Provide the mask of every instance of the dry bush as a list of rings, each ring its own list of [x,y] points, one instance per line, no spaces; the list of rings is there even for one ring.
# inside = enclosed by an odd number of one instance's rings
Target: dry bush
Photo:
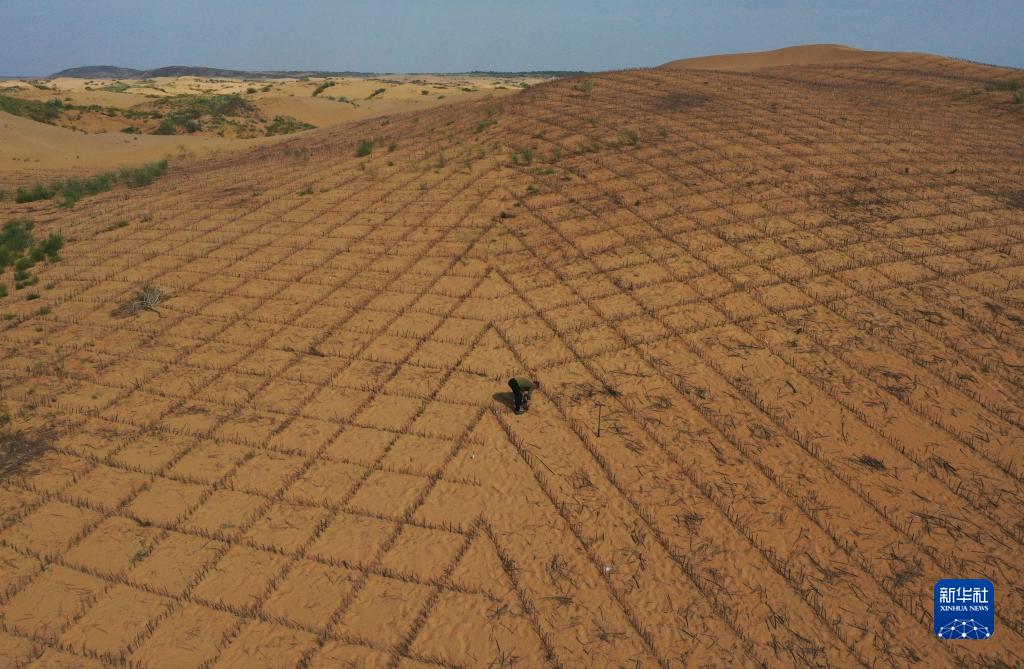
[[[160,288],[154,286],[146,285],[137,292],[133,299],[120,305],[112,311],[112,315],[116,317],[126,317],[135,315],[142,311],[151,311],[162,317],[162,315],[155,307],[170,296]]]
[[[22,471],[27,464],[53,447],[54,433],[48,430],[42,430],[31,432],[25,432],[20,430],[10,431],[0,431],[0,480]]]

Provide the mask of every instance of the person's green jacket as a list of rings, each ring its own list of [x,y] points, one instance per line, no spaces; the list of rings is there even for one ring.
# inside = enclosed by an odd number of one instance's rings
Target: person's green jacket
[[[527,377],[521,376],[517,376],[513,379],[522,391],[531,391],[534,386],[533,380]]]

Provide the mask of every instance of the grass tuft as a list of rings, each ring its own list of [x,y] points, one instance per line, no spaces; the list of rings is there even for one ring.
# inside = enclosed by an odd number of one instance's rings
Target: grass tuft
[[[886,466],[883,461],[870,455],[862,454],[856,459],[857,463],[870,469],[877,471],[882,471],[886,469]]]

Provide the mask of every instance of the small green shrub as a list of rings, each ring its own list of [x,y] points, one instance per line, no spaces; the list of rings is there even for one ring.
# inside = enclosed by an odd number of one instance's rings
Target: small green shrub
[[[528,165],[532,163],[534,155],[533,149],[526,147],[512,153],[512,163],[515,165]]]
[[[149,185],[157,178],[163,175],[167,170],[169,166],[168,160],[164,159],[159,161],[134,168],[123,168],[118,174],[118,180],[131,187],[139,187]]]
[[[386,88],[379,88],[375,90],[366,98],[368,100],[380,95],[386,92]]]
[[[289,134],[313,128],[317,126],[300,121],[291,116],[279,115],[274,117],[271,123],[266,126],[266,134],[269,136]]]
[[[38,183],[31,188],[19,187],[16,192],[15,199],[16,203],[22,203],[52,198],[58,192],[55,186],[48,186]]]
[[[369,155],[373,152],[374,143],[371,139],[363,139],[358,142],[355,154],[358,157],[364,157]]]
[[[0,232],[0,272],[8,267],[15,264],[30,247],[32,243],[31,231],[34,225],[31,221],[17,219],[7,222]]]
[[[106,191],[113,187],[117,180],[117,175],[111,172],[107,172],[86,179],[70,178],[60,183],[58,191],[62,198],[59,206],[66,207],[71,207],[84,197]]]
[[[311,97],[318,97],[322,92],[328,88],[336,85],[336,81],[329,81],[322,82],[313,92]]]
[[[60,260],[59,251],[64,247],[64,239],[62,235],[58,233],[53,233],[37,246],[36,249],[44,254],[48,262],[56,262]]]

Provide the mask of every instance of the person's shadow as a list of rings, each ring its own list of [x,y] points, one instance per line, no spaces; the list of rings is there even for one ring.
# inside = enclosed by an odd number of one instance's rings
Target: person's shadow
[[[493,394],[492,398],[510,409],[515,410],[514,396],[512,392],[499,392]]]

